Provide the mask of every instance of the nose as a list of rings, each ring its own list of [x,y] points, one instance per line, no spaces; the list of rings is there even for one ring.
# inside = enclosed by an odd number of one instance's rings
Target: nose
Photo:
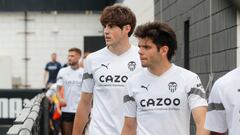
[[[139,55],[142,55],[143,53],[143,49],[142,51],[141,47],[139,47],[139,52],[138,50]]]
[[[68,56],[68,60],[71,60],[72,58],[72,56]]]
[[[104,34],[106,34],[106,36],[109,32],[109,30],[106,26],[104,29]]]

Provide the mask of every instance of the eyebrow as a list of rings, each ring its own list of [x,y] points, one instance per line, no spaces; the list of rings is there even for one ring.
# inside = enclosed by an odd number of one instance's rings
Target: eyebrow
[[[151,45],[145,44],[138,44],[138,47],[143,46],[149,46]]]

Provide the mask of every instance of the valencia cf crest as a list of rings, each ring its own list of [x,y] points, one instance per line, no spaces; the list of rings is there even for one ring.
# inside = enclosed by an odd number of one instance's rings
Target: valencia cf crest
[[[170,82],[168,85],[170,92],[172,92],[172,93],[176,91],[177,87],[177,83],[175,82]]]
[[[131,60],[128,64],[128,68],[130,71],[134,71],[136,67],[136,62],[132,61]]]

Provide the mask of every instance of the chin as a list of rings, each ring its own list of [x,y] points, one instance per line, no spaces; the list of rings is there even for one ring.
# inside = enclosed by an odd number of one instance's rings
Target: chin
[[[74,62],[70,63],[69,62],[69,66],[73,66],[77,63],[72,63]]]
[[[149,66],[145,65],[147,64],[142,64],[142,68],[143,66],[144,68]]]
[[[108,43],[105,44],[109,47],[113,45],[109,43]]]

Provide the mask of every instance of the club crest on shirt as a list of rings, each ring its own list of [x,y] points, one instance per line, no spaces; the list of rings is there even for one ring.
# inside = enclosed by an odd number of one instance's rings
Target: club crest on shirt
[[[134,71],[136,67],[136,62],[132,61],[131,60],[128,64],[128,68],[130,71]]]
[[[177,83],[175,82],[170,82],[168,85],[168,87],[171,93],[172,91],[172,93],[175,92],[177,89]]]

